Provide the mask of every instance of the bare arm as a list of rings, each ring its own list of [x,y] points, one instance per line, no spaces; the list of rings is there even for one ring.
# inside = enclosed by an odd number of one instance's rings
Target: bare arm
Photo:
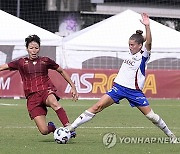
[[[0,71],[6,70],[10,69],[9,68],[8,64],[2,64],[4,65],[0,65]]]
[[[148,51],[151,51],[152,39],[151,33],[150,24],[149,16],[145,13],[144,14],[143,12],[142,17],[141,23],[145,25],[146,35],[145,39],[146,37],[146,41],[145,46]]]
[[[60,67],[58,67],[56,71],[60,73],[63,77],[70,85],[72,87],[71,90],[72,97],[74,101],[78,100],[78,94],[76,88],[74,84],[70,78],[66,71],[65,71]]]

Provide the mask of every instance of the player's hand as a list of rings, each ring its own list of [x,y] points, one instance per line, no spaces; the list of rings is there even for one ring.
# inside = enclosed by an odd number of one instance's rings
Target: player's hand
[[[143,13],[141,14],[142,18],[141,20],[140,20],[142,24],[146,25],[144,26],[149,26],[150,24],[149,16],[145,13]]]
[[[71,91],[72,96],[72,100],[77,101],[79,96],[75,88],[72,88]]]

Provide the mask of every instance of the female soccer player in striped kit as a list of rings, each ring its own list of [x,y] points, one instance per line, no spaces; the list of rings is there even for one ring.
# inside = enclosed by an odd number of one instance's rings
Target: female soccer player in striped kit
[[[71,92],[72,96],[75,101],[78,99],[78,95],[74,84],[71,80],[68,74],[57,64],[54,61],[47,57],[41,57],[39,56],[40,48],[40,38],[36,35],[29,35],[25,40],[26,46],[28,53],[28,57],[18,59],[7,64],[4,64],[0,66],[0,71],[7,70],[18,70],[22,78],[24,88],[24,92],[27,99],[27,108],[31,119],[35,119],[34,120],[41,134],[46,135],[50,133],[55,131],[56,128],[53,122],[49,122],[47,126],[46,122],[47,108],[47,107],[51,107],[56,113],[59,119],[63,125],[64,127],[68,125],[69,125],[69,121],[65,111],[58,101],[60,98],[57,94],[57,90],[51,81],[48,75],[48,70],[50,69],[55,70],[62,75],[62,76],[71,86],[72,87]],[[72,137],[75,137],[75,132],[71,132]]]
[[[132,107],[136,107],[151,121],[165,133],[169,137],[175,142],[177,140],[174,134],[173,134],[159,115],[153,112],[153,111],[149,105],[148,101],[142,91],[144,85],[145,79],[145,71],[146,65],[150,57],[152,40],[150,26],[150,22],[149,18],[147,14],[143,13],[142,16],[141,23],[145,26],[146,34],[145,38],[142,34],[144,32],[138,29],[129,39],[129,53],[127,53],[127,58],[123,62],[117,76],[114,81],[114,84],[111,90],[104,94],[98,102],[88,109],[83,113],[73,122],[71,126],[67,127],[71,130],[73,130],[82,124],[92,119],[97,113],[102,111],[105,108],[115,103],[119,103],[119,101],[123,99],[127,99]],[[142,45],[145,41],[145,46]]]

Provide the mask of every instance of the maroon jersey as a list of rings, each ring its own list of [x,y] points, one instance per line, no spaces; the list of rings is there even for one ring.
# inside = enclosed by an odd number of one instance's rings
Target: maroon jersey
[[[29,58],[21,58],[12,62],[8,63],[10,70],[19,70],[23,83],[25,95],[26,97],[31,93],[43,90],[51,89],[55,89],[55,87],[52,83],[48,75],[48,69],[52,69],[55,70],[60,66],[54,62],[56,61],[54,61],[47,57],[38,57],[38,58],[34,60],[30,60]]]

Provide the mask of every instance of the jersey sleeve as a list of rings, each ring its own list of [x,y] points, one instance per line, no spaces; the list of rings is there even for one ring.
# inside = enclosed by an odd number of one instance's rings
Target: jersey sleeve
[[[8,65],[9,66],[10,70],[18,70],[19,66],[19,60],[16,60],[9,62]]]
[[[45,56],[43,60],[47,63],[48,69],[56,70],[59,66],[55,61],[47,57],[46,58]]]
[[[147,58],[150,58],[150,53],[152,52],[148,51],[147,50],[145,46],[144,45],[142,50],[145,52],[142,53],[142,57],[143,56]]]

